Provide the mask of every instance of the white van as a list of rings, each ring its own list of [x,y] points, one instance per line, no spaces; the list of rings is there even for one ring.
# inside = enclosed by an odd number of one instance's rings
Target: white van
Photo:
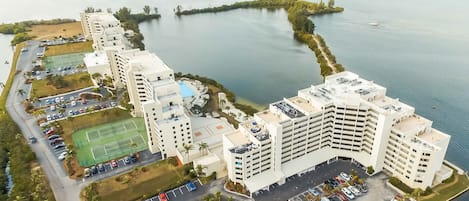
[[[349,192],[350,190],[354,195],[359,196],[361,195],[360,189],[359,191],[355,186],[349,186],[348,188]]]

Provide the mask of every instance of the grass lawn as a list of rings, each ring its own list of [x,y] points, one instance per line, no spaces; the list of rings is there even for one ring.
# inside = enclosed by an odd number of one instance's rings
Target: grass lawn
[[[65,38],[76,36],[84,33],[83,32],[82,27],[80,22],[70,22],[72,23],[68,23],[53,25],[34,25],[31,27],[31,31],[28,32],[28,35],[34,37],[39,40],[48,39],[54,39],[54,37],[67,37]]]
[[[455,177],[454,181],[445,184],[441,184],[433,188],[433,193],[427,196],[421,198],[420,200],[425,201],[436,201],[447,200],[452,197],[469,187],[469,180],[466,175],[460,175],[455,173],[454,175]]]
[[[92,45],[93,41],[85,41],[87,42],[73,43],[68,43],[63,45],[49,46],[46,49],[45,54],[46,58],[48,56],[60,55],[65,54],[75,53],[88,52],[92,52],[93,50]]]
[[[23,42],[16,45],[14,54],[13,55],[13,59],[12,64],[11,62],[12,67],[10,71],[9,75],[4,87],[3,88],[0,98],[0,107],[1,107],[0,111],[2,111],[5,109],[6,99],[10,90],[12,84],[15,76],[16,74],[16,66],[21,50],[25,45],[25,43]]]
[[[44,97],[51,96],[68,92],[88,87],[93,86],[93,84],[89,76],[88,77],[88,73],[84,72],[85,73],[77,73],[70,75],[63,76],[64,80],[69,83],[69,87],[57,88],[53,85],[49,85],[47,79],[39,80],[34,80],[32,83],[32,93],[36,93],[34,95],[39,98]],[[79,81],[82,76],[86,76],[87,78],[88,79]]]
[[[134,169],[133,171],[106,179],[97,183],[97,191],[101,200],[124,201],[141,199],[145,197],[147,198],[166,190],[171,189],[184,183],[190,179],[189,177],[184,175],[184,167],[176,167],[169,163],[169,160],[163,160],[138,169]]]
[[[143,118],[130,118],[125,120],[115,121],[111,123],[104,124],[89,128],[80,130],[74,133],[72,137],[76,152],[77,159],[81,167],[87,167],[121,157],[144,150],[148,149],[146,132]]]

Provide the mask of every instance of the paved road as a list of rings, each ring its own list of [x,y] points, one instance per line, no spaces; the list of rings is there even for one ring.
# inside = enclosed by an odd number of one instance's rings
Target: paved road
[[[26,113],[21,103],[27,96],[22,97],[16,94],[17,89],[24,89],[29,92],[28,88],[24,83],[25,79],[22,72],[33,69],[32,68],[31,61],[36,58],[36,53],[40,51],[38,46],[40,42],[34,41],[28,41],[25,46],[30,50],[21,54],[17,66],[17,70],[22,71],[15,76],[12,86],[7,98],[6,105],[7,110],[11,117],[19,126],[25,138],[33,136],[40,140],[36,143],[30,145],[37,159],[49,180],[50,184],[55,196],[56,200],[63,201],[79,201],[79,195],[81,190],[90,183],[104,178],[118,174],[131,169],[135,166],[147,164],[155,161],[161,159],[161,155],[147,155],[137,163],[133,165],[128,165],[114,170],[101,175],[82,180],[75,180],[69,179],[63,168],[62,163],[57,158],[54,152],[49,149],[47,140],[44,139],[39,127],[36,124],[36,119],[31,115]]]

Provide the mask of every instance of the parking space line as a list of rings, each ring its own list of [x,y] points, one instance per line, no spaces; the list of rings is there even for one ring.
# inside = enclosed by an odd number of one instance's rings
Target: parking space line
[[[184,192],[180,189],[184,187],[183,186],[179,187],[181,188],[178,188],[181,193],[182,195],[183,193]],[[184,184],[184,186],[185,186],[185,185]],[[186,188],[187,188],[187,187],[186,186]]]
[[[177,197],[175,193],[174,194],[174,190],[171,191],[175,197]]]
[[[197,180],[202,187],[203,185],[199,178],[197,178]]]

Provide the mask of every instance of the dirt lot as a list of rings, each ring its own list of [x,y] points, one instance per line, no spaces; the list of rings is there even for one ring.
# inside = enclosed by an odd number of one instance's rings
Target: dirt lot
[[[50,39],[54,39],[54,37],[70,37],[78,35],[83,34],[83,31],[80,22],[73,22],[71,23],[67,23],[55,25],[36,25],[32,26],[32,28],[30,32],[28,32],[28,35],[33,36],[35,36],[37,40]]]

